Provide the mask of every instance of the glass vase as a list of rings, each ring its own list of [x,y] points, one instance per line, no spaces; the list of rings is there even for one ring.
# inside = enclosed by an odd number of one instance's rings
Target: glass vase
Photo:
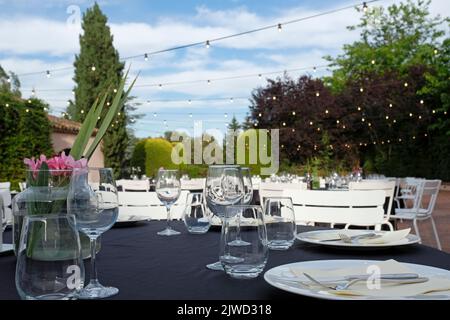
[[[25,216],[62,215],[67,214],[67,198],[72,170],[54,170],[50,169],[37,171],[27,170],[27,188],[15,196],[12,201],[13,215],[13,245],[16,256],[19,251],[19,246],[23,223]],[[90,257],[90,242],[88,237],[80,232],[80,239],[83,259]],[[97,251],[100,247],[100,242],[98,242]],[[35,255],[39,255],[38,251]]]

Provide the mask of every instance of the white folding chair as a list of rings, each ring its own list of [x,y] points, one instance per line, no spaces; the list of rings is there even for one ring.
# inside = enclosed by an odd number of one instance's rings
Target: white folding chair
[[[416,183],[413,202],[413,206],[409,208],[397,208],[395,211],[395,216],[391,216],[392,218],[413,221],[413,226],[416,234],[420,239],[420,235],[417,222],[430,219],[432,226],[438,249],[442,250],[440,241],[434,220],[432,216],[441,184],[441,180],[416,180]],[[424,208],[424,200],[428,200],[428,205]]]
[[[117,180],[116,184],[122,186],[122,191],[136,191],[149,192],[150,188],[150,184],[149,180],[145,179],[146,180],[132,180],[120,179],[122,180]]]
[[[156,192],[150,192],[146,193],[138,192],[118,192],[119,206],[119,214],[126,215],[148,216],[155,220],[161,220],[167,218],[167,213],[166,209],[157,197]]]
[[[307,188],[307,184],[302,182],[294,183],[284,183],[264,182],[259,183],[259,194],[260,202],[261,206],[264,206],[265,200],[266,198],[275,197],[283,197],[283,192],[287,190],[297,191],[306,190]]]
[[[332,227],[335,224],[345,224],[345,228],[352,226],[376,226],[381,225],[384,221],[384,211],[383,206],[385,202],[385,192],[381,190],[359,191],[336,191],[304,190],[300,191],[294,190],[285,190],[283,196],[291,198],[294,206],[295,218],[297,224],[329,223]]]
[[[383,224],[387,224],[392,232],[393,228],[394,229],[392,225],[389,221],[393,202],[396,184],[396,181],[382,180],[364,180],[360,182],[349,182],[349,190],[358,190],[362,191],[377,190],[381,190],[385,192],[385,197],[389,199],[387,210],[385,211],[384,220],[385,220]]]
[[[10,190],[11,183],[9,182],[0,182],[0,190],[4,189],[6,190]]]
[[[9,189],[0,189],[0,196],[2,199],[2,203],[3,203],[2,207],[3,211],[3,214],[8,224],[12,223],[12,208],[11,210],[12,198],[11,193]]]

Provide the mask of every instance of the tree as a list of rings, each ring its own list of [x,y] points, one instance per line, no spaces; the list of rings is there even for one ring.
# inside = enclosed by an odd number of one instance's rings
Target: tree
[[[80,47],[80,53],[76,55],[74,64],[75,68],[75,73],[74,80],[76,84],[74,89],[75,97],[75,102],[71,102],[67,109],[67,112],[72,120],[79,121],[83,121],[89,109],[100,94],[110,89],[116,88],[119,84],[123,74],[124,65],[119,59],[119,55],[113,44],[113,37],[107,24],[107,18],[102,12],[96,2],[93,7],[84,12],[82,26],[84,33],[79,37]],[[122,175],[123,171],[127,166],[127,151],[129,143],[129,138],[127,129],[127,125],[130,120],[128,116],[130,109],[130,105],[124,105],[123,109],[119,111],[116,117],[103,140],[103,151],[105,158],[105,166],[113,168],[115,176],[118,177]],[[107,99],[109,105],[113,93],[111,93],[111,97]],[[107,111],[105,107],[105,112],[101,117],[105,115]]]
[[[21,97],[20,86],[20,82],[16,74],[12,72],[9,72],[9,74],[3,69],[1,65],[0,66],[0,92],[8,92],[12,94],[17,97]]]

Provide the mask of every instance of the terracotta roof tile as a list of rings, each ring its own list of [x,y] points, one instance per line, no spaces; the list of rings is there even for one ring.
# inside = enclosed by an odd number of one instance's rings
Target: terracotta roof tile
[[[70,133],[77,134],[79,131],[81,127],[81,123],[74,121],[58,117],[51,115],[47,115],[48,118],[52,126],[53,131],[55,132],[66,133]],[[94,136],[97,132],[97,129],[94,130]]]

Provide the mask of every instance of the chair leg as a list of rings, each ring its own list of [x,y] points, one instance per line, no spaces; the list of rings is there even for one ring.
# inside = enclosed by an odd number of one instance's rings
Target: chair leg
[[[439,250],[443,250],[442,249],[439,237],[437,231],[433,217],[431,217],[431,221],[434,234],[436,240],[437,246]]]
[[[415,218],[413,221],[413,225],[414,227],[415,233],[419,238],[419,243],[423,243],[422,242],[419,231],[417,223],[417,221]]]

